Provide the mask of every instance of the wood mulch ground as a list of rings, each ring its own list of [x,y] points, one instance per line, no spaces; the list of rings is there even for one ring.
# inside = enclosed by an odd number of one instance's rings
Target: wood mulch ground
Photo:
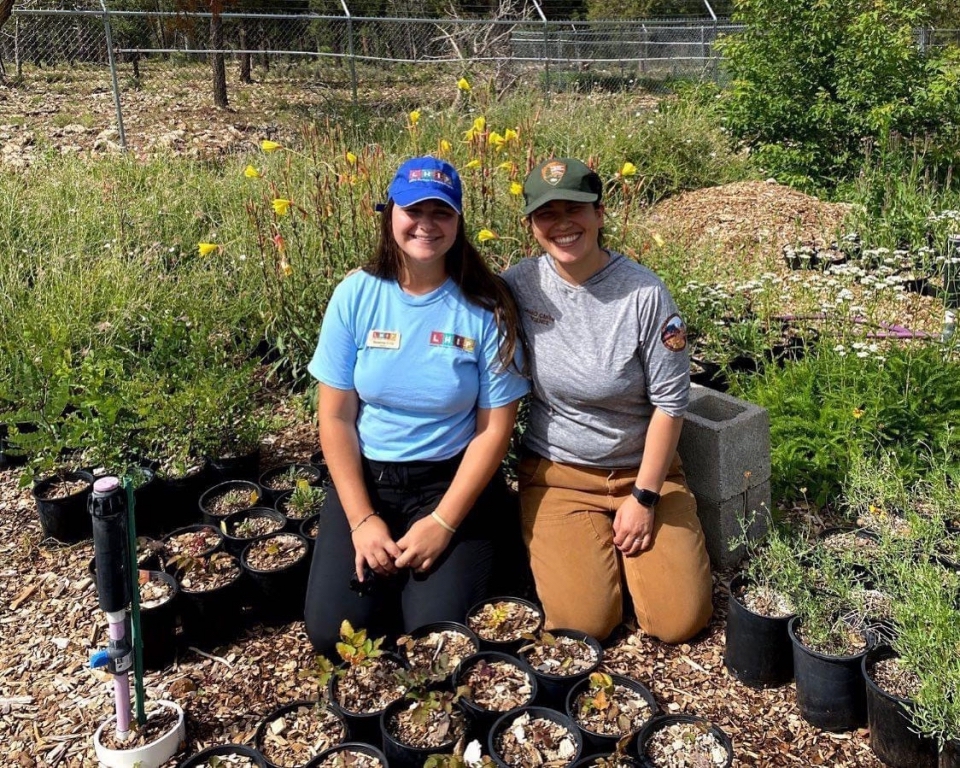
[[[5,738],[3,766],[94,768],[92,734],[100,722],[113,713],[111,677],[87,667],[88,654],[106,643],[106,621],[96,602],[95,586],[86,569],[94,548],[89,542],[67,547],[41,541],[36,509],[28,489],[19,489],[16,469],[0,472],[0,719]],[[692,642],[671,648],[635,633],[613,655],[612,669],[633,674],[649,686],[665,711],[695,713],[712,719],[733,737],[739,766],[880,766],[869,750],[866,731],[831,735],[808,726],[799,716],[793,684],[761,692],[737,683],[722,666],[727,595],[723,586],[729,574],[715,574],[715,617],[704,634]],[[238,639],[207,654],[188,649],[167,669],[146,674],[147,696],[177,701],[187,712],[189,755],[208,745],[231,742],[251,743],[257,725],[270,710],[286,702],[317,696],[316,684],[300,679],[297,673],[311,665],[313,654],[301,621],[278,627],[253,626]],[[307,459],[315,449],[315,430],[300,409],[285,408],[288,427],[265,442],[265,465]]]

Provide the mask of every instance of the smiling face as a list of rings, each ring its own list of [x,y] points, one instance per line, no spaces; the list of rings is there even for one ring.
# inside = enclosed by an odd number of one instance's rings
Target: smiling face
[[[426,200],[404,208],[396,205],[392,207],[391,226],[394,239],[401,251],[405,267],[409,270],[421,270],[443,264],[445,255],[452,248],[457,236],[459,217],[455,210],[445,203],[435,200]]]
[[[603,207],[594,204],[561,200],[554,200],[531,212],[529,219],[532,232],[538,243],[553,259],[558,271],[571,282],[581,283],[604,266],[610,257],[599,246],[599,233],[603,223]]]

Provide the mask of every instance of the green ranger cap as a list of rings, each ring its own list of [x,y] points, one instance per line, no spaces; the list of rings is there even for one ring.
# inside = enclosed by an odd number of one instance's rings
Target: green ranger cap
[[[538,164],[528,175],[524,183],[523,192],[525,203],[523,214],[529,215],[538,208],[554,200],[562,200],[576,202],[599,202],[602,195],[602,183],[599,176],[579,160],[566,158],[554,158]]]

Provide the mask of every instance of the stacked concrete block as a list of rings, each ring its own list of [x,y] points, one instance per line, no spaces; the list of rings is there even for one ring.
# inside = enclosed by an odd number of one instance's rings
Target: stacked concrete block
[[[763,536],[769,524],[771,504],[771,478],[769,418],[766,409],[728,395],[694,385],[691,391],[691,398],[679,444],[679,450],[688,483],[697,500],[699,517],[705,534],[707,549],[714,567],[723,569],[736,565],[745,553],[743,544],[732,549],[732,543],[743,537],[744,529],[751,541]]]

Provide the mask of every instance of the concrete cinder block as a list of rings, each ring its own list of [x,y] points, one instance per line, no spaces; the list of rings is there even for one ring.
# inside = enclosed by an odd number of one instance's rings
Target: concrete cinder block
[[[743,537],[744,521],[747,521],[747,539],[753,542],[766,534],[771,521],[771,486],[768,480],[721,502],[697,498],[698,513],[705,536],[707,550],[714,568],[725,569],[735,567],[746,553],[743,545],[731,550],[731,542]]]
[[[751,488],[769,481],[771,475],[769,415],[765,409],[734,397],[695,385],[691,390],[690,401],[678,447],[689,486],[700,501],[723,502]]]

